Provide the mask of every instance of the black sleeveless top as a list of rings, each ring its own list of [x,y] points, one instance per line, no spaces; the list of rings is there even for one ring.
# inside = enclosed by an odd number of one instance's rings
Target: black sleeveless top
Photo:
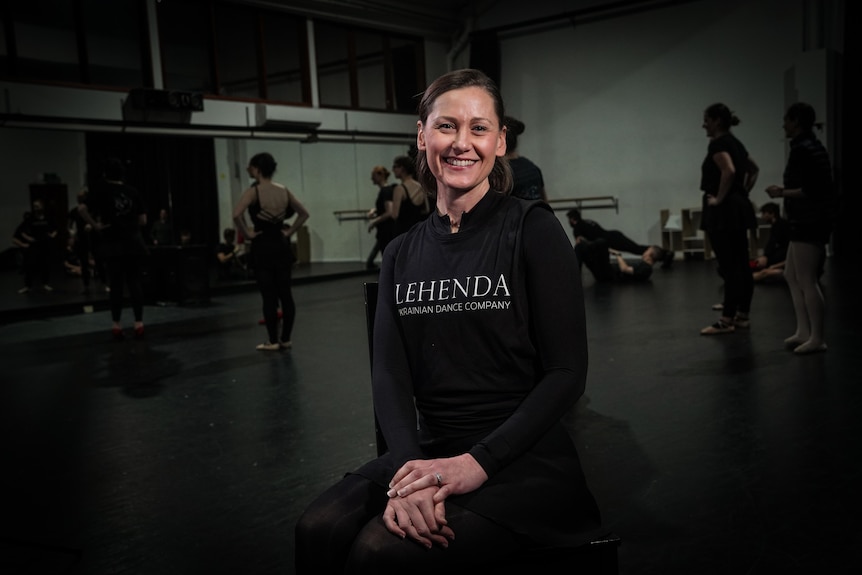
[[[398,216],[395,222],[395,235],[399,235],[406,232],[417,223],[426,219],[428,215],[427,206],[427,199],[418,205],[414,204],[406,187],[401,184],[405,191],[405,196],[400,205]]]
[[[290,205],[289,196],[286,189],[285,190],[287,201],[285,208],[280,212],[273,214],[262,207],[260,203],[258,186],[254,185],[256,201],[248,206],[248,211],[254,225],[254,229],[257,234],[253,241],[259,238],[264,241],[273,240],[281,241],[283,238],[282,230],[285,220],[293,216],[296,213]]]

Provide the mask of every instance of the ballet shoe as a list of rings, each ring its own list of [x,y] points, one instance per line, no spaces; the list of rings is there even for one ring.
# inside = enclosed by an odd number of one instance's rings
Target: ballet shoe
[[[728,324],[721,320],[719,320],[713,324],[702,329],[700,332],[701,335],[715,335],[733,333],[735,330],[735,326],[732,324]]]
[[[260,351],[276,351],[281,349],[280,343],[272,343],[266,342],[256,346],[256,349]]]
[[[825,343],[817,344],[811,344],[808,342],[806,342],[793,349],[793,353],[797,355],[813,354],[814,353],[824,352],[827,350],[827,346]]]
[[[144,337],[144,326],[142,325],[134,328],[134,336],[136,339],[140,339]]]
[[[292,341],[287,340],[289,341],[281,341],[280,340],[279,345],[281,349],[288,349],[292,348]]]

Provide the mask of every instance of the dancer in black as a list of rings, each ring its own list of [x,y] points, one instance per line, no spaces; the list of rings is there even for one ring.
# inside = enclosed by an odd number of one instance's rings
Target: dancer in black
[[[125,183],[125,167],[119,159],[113,158],[106,162],[103,180],[92,186],[86,202],[78,205],[83,220],[99,232],[99,248],[106,264],[110,290],[110,302],[112,321],[112,336],[119,341],[124,337],[121,321],[124,293],[124,288],[128,286],[134,317],[134,335],[141,338],[144,334],[143,315],[143,292],[141,284],[142,265],[148,252],[141,232],[147,221],[146,210],[141,196],[137,189]]]
[[[761,220],[765,223],[771,224],[768,241],[763,249],[763,254],[751,260],[750,265],[753,271],[753,278],[755,282],[761,282],[775,280],[783,280],[787,252],[789,245],[789,224],[786,219],[781,217],[780,206],[774,202],[768,202],[760,207]]]
[[[295,304],[292,294],[292,267],[295,260],[290,244],[290,238],[308,219],[309,213],[294,195],[284,186],[272,180],[277,164],[270,153],[259,153],[250,159],[247,171],[256,182],[244,192],[234,210],[233,216],[235,224],[245,238],[250,238],[252,245],[251,254],[255,276],[262,298],[264,319],[268,336],[267,342],[258,345],[256,349],[264,352],[290,348],[292,344],[291,336],[295,317]],[[282,310],[282,327],[279,335],[278,318],[279,302]],[[253,223],[253,229],[248,227],[245,216],[247,210]],[[295,219],[288,226],[285,222],[295,215]]]
[[[593,241],[582,241],[575,246],[575,252],[579,262],[586,266],[591,272],[597,282],[641,282],[649,280],[653,271],[653,265],[643,259],[633,260],[626,260],[619,251],[609,249],[608,242],[601,238]],[[612,262],[610,256],[614,256]]]
[[[36,279],[40,280],[43,292],[52,292],[54,288],[50,286],[50,272],[55,249],[55,239],[57,235],[57,230],[46,216],[44,203],[37,199],[32,202],[32,212],[26,215],[21,224],[17,227],[13,236],[13,242],[22,250],[25,280],[25,287],[20,289],[18,293],[26,293],[33,289]]]
[[[826,246],[833,230],[836,198],[828,152],[814,134],[815,114],[813,107],[804,103],[796,103],[787,110],[783,125],[786,137],[790,139],[791,152],[783,175],[783,186],[771,185],[765,190],[773,198],[784,198],[790,229],[790,244],[788,248],[785,275],[791,292],[797,325],[795,333],[784,341],[797,354],[821,352],[827,349],[824,334],[825,303],[818,279],[826,258]]]
[[[367,213],[370,220],[368,227],[368,231],[376,230],[376,241],[366,261],[366,267],[373,270],[376,266],[375,259],[378,254],[382,254],[394,235],[395,222],[392,216],[392,208],[394,185],[387,184],[390,173],[384,166],[377,166],[372,169],[371,180],[379,187],[375,202],[375,207]]]
[[[421,184],[415,179],[416,171],[413,159],[408,156],[398,156],[393,161],[393,174],[402,182],[393,188],[393,195],[391,207],[391,217],[394,221],[394,235],[398,235],[407,231],[415,224],[426,219],[429,213],[429,199]]]
[[[225,228],[222,234],[223,238],[223,242],[218,245],[216,250],[217,278],[221,280],[228,280],[241,278],[245,276],[245,256],[241,249],[235,242],[236,232],[233,228]]]
[[[701,182],[703,213],[701,227],[709,237],[724,284],[724,298],[721,317],[713,324],[701,330],[702,335],[730,334],[738,328],[750,327],[749,315],[754,288],[754,282],[749,264],[748,231],[757,225],[754,209],[748,197],[750,191],[757,179],[758,168],[743,145],[731,132],[731,126],[739,124],[739,120],[725,104],[717,103],[708,107],[704,113],[703,127],[710,141],[707,154],[701,166],[702,175]]]
[[[373,389],[374,407],[390,451],[349,474],[311,503],[296,527],[297,573],[444,573],[485,565],[530,547],[573,545],[588,540],[600,525],[599,512],[583,476],[575,447],[561,421],[584,391],[587,368],[587,345],[582,288],[577,264],[565,232],[546,203],[508,197],[511,177],[506,164],[502,98],[493,82],[478,70],[461,70],[439,77],[425,92],[419,107],[418,172],[424,187],[435,195],[436,210],[429,218],[393,240],[383,257],[374,332]]]
[[[87,202],[88,191],[85,187],[77,194],[77,205],[71,209],[69,215],[70,233],[74,233],[75,241],[74,246],[76,255],[80,263],[84,294],[90,294],[90,280],[96,278],[104,285],[105,291],[109,291],[107,276],[98,243],[98,233],[84,220],[79,207]],[[93,265],[91,269],[91,258]]]
[[[609,250],[627,253],[640,256],[641,260],[650,266],[660,261],[662,262],[662,268],[670,268],[673,262],[674,252],[667,250],[655,245],[640,245],[618,230],[607,230],[598,223],[592,220],[582,218],[580,212],[576,207],[567,211],[567,217],[571,227],[577,254],[580,244],[602,240]],[[583,262],[583,258],[579,255],[579,261]]]
[[[518,151],[518,136],[524,132],[525,124],[514,117],[508,116],[504,119],[506,129],[507,159],[511,168],[513,179],[513,184],[511,195],[524,199],[532,200],[539,199],[547,202],[547,195],[541,169],[529,159],[520,155]]]

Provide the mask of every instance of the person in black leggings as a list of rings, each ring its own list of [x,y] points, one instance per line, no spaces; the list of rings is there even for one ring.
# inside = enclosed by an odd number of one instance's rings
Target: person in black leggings
[[[704,113],[703,127],[710,141],[707,153],[701,168],[702,175],[701,182],[703,213],[701,227],[709,237],[724,284],[724,298],[721,317],[714,323],[700,330],[702,335],[712,335],[732,333],[737,329],[746,329],[750,326],[749,315],[754,288],[754,282],[749,264],[748,230],[753,229],[757,226],[756,216],[748,195],[756,180],[759,170],[742,143],[731,132],[731,126],[739,124],[739,119],[721,102],[708,107]]]
[[[106,162],[103,180],[92,187],[91,192],[92,197],[80,204],[78,208],[83,220],[100,233],[99,245],[106,264],[110,289],[110,304],[112,320],[112,336],[118,340],[123,339],[123,329],[120,322],[123,304],[124,288],[128,288],[134,316],[134,337],[142,337],[144,333],[143,316],[143,292],[141,284],[141,273],[143,261],[148,252],[141,232],[147,221],[145,205],[138,190],[124,182],[125,172],[123,163],[114,157]]]
[[[267,342],[258,345],[257,349],[263,351],[273,351],[290,348],[292,344],[291,336],[295,317],[295,304],[292,296],[291,277],[292,266],[295,260],[289,239],[305,222],[309,216],[307,210],[286,187],[271,180],[277,166],[272,154],[260,153],[250,159],[247,171],[256,182],[244,192],[236,206],[233,215],[235,224],[245,237],[252,241],[251,254],[255,276],[262,298],[264,318],[268,336]],[[278,328],[278,315],[279,301],[282,309],[282,324],[280,335]],[[247,226],[245,215],[247,210],[254,225],[252,230]],[[289,226],[284,223],[295,215],[297,216]]]

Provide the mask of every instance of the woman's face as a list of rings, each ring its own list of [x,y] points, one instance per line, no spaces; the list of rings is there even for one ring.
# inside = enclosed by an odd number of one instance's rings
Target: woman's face
[[[257,177],[259,176],[259,172],[258,168],[252,165],[248,165],[247,168],[247,172],[250,177],[256,180],[260,178]]]
[[[714,138],[719,132],[721,127],[720,122],[717,118],[712,118],[705,114],[703,118],[703,124],[702,126],[706,132],[707,137]]]
[[[438,182],[438,192],[446,189],[463,192],[479,189],[487,190],[489,185],[487,179],[494,166],[495,159],[506,154],[505,132],[497,115],[492,97],[484,89],[477,87],[468,87],[447,92],[439,96],[432,106],[426,121],[418,123],[417,147],[421,150],[425,150],[428,167]]]

